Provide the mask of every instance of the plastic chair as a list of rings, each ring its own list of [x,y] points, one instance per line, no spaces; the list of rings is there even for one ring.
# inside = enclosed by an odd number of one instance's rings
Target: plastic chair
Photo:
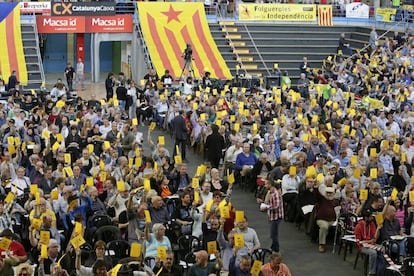
[[[121,237],[121,233],[119,228],[115,226],[109,225],[108,226],[104,226],[99,228],[98,229],[95,233],[92,240],[93,240],[93,244],[94,243],[99,240],[101,240],[105,242],[106,243],[108,243],[115,240],[119,240]]]
[[[107,215],[94,215],[90,220],[90,225],[87,226],[92,227],[94,227],[99,228],[103,226],[113,225],[112,218]]]
[[[202,248],[202,243],[199,238],[189,235],[179,236],[177,243],[178,245],[177,255],[178,253],[178,260],[182,260],[185,259],[185,258],[188,253],[192,253]]]
[[[255,259],[256,260],[260,261],[264,264],[268,262],[269,258],[272,253],[272,251],[268,249],[264,248],[258,248],[252,252],[252,261],[253,263]]]
[[[128,242],[124,240],[116,240],[109,242],[107,245],[107,250],[108,254],[112,259],[115,264],[114,267],[118,262],[119,260],[128,257],[130,253],[130,246]]]
[[[335,230],[340,232],[339,246],[338,255],[340,255],[342,247],[344,247],[344,256],[343,258],[345,261],[348,250],[351,254],[352,252],[352,248],[355,244],[356,246],[356,241],[354,233],[355,226],[356,226],[358,222],[358,218],[355,214],[351,213],[344,213],[339,216],[338,221],[337,230]]]

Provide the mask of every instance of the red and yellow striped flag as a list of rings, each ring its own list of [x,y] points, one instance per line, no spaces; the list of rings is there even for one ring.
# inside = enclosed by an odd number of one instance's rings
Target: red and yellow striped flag
[[[332,6],[330,5],[318,5],[318,22],[319,26],[333,26],[332,11]]]
[[[17,78],[21,83],[26,84],[28,79],[25,59],[24,55],[21,31],[20,26],[20,7],[18,2],[14,2],[10,3],[0,3],[0,70],[1,74],[7,83],[8,78],[14,69],[17,73]]]
[[[203,75],[207,68],[213,78],[224,79],[231,79],[232,77],[227,65],[218,49],[212,36],[205,16],[204,7],[202,2],[185,3],[170,3],[138,2],[139,17],[142,31],[150,53],[152,61],[158,74],[162,74],[165,69],[169,69],[172,76],[176,78],[180,76],[184,63],[182,55],[187,44],[192,44],[194,76],[198,77]]]

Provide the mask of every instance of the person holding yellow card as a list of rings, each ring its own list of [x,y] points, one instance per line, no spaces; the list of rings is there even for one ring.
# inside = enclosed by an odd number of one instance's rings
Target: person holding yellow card
[[[145,256],[148,257],[152,257],[156,258],[158,255],[158,247],[164,247],[168,250],[169,249],[171,249],[171,245],[170,241],[166,235],[165,237],[165,231],[166,229],[164,225],[160,223],[155,223],[152,227],[152,233],[149,233],[149,227],[151,227],[152,222],[146,222],[144,233],[146,241],[145,242]]]
[[[182,275],[183,275],[183,271],[181,267],[182,266],[175,265],[174,262],[174,254],[171,250],[167,250],[166,253],[166,257],[161,264],[161,260],[158,258],[156,258],[155,265],[153,269],[153,273],[158,276]]]

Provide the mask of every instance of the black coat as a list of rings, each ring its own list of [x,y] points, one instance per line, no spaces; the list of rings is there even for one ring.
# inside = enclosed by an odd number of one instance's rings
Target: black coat
[[[187,128],[185,120],[183,116],[182,115],[178,115],[173,119],[172,123],[175,135],[176,140],[187,140]]]
[[[217,159],[219,160],[222,155],[222,151],[225,147],[225,142],[223,136],[216,132],[211,133],[206,139],[205,146],[206,152],[206,156],[208,160],[208,161],[212,162],[212,161]]]

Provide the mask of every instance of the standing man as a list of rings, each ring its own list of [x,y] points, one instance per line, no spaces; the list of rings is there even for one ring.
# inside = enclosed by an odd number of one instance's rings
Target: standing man
[[[270,230],[272,242],[271,248],[272,252],[279,253],[280,250],[279,245],[279,224],[283,219],[284,215],[283,204],[281,193],[275,186],[277,182],[273,181],[266,181],[266,188],[268,188],[270,193],[269,201],[269,205],[267,208],[268,217],[270,222],[271,228]]]
[[[74,68],[73,68],[71,63],[69,62],[68,62],[66,67],[64,71],[64,77],[66,78],[68,86],[69,92],[73,91],[73,80],[76,74]]]
[[[304,73],[306,76],[307,74],[310,70],[310,66],[308,62],[307,57],[303,57],[303,60],[301,64],[300,65],[299,70],[300,68],[300,73]]]
[[[377,28],[373,27],[370,33],[369,44],[371,49],[376,49],[376,48],[378,45],[378,35],[376,31],[376,29]]]
[[[81,84],[82,90],[85,90],[84,77],[84,62],[83,64],[81,57],[80,59],[79,57],[78,62],[76,65],[76,79],[75,86],[79,91],[79,84]]]
[[[225,147],[225,142],[223,136],[217,131],[219,131],[219,127],[217,125],[213,124],[212,126],[211,124],[212,133],[208,136],[207,136],[205,144],[205,148],[207,152],[207,159],[211,164],[213,169],[214,168],[219,168],[220,161],[222,153],[222,151]]]
[[[187,135],[188,130],[186,124],[186,122],[184,116],[184,110],[180,109],[178,115],[174,118],[172,122],[175,138],[175,146],[173,152],[175,157],[177,154],[177,146],[181,146],[181,157],[183,162],[189,162],[186,158],[186,152],[185,150],[188,134]]]

